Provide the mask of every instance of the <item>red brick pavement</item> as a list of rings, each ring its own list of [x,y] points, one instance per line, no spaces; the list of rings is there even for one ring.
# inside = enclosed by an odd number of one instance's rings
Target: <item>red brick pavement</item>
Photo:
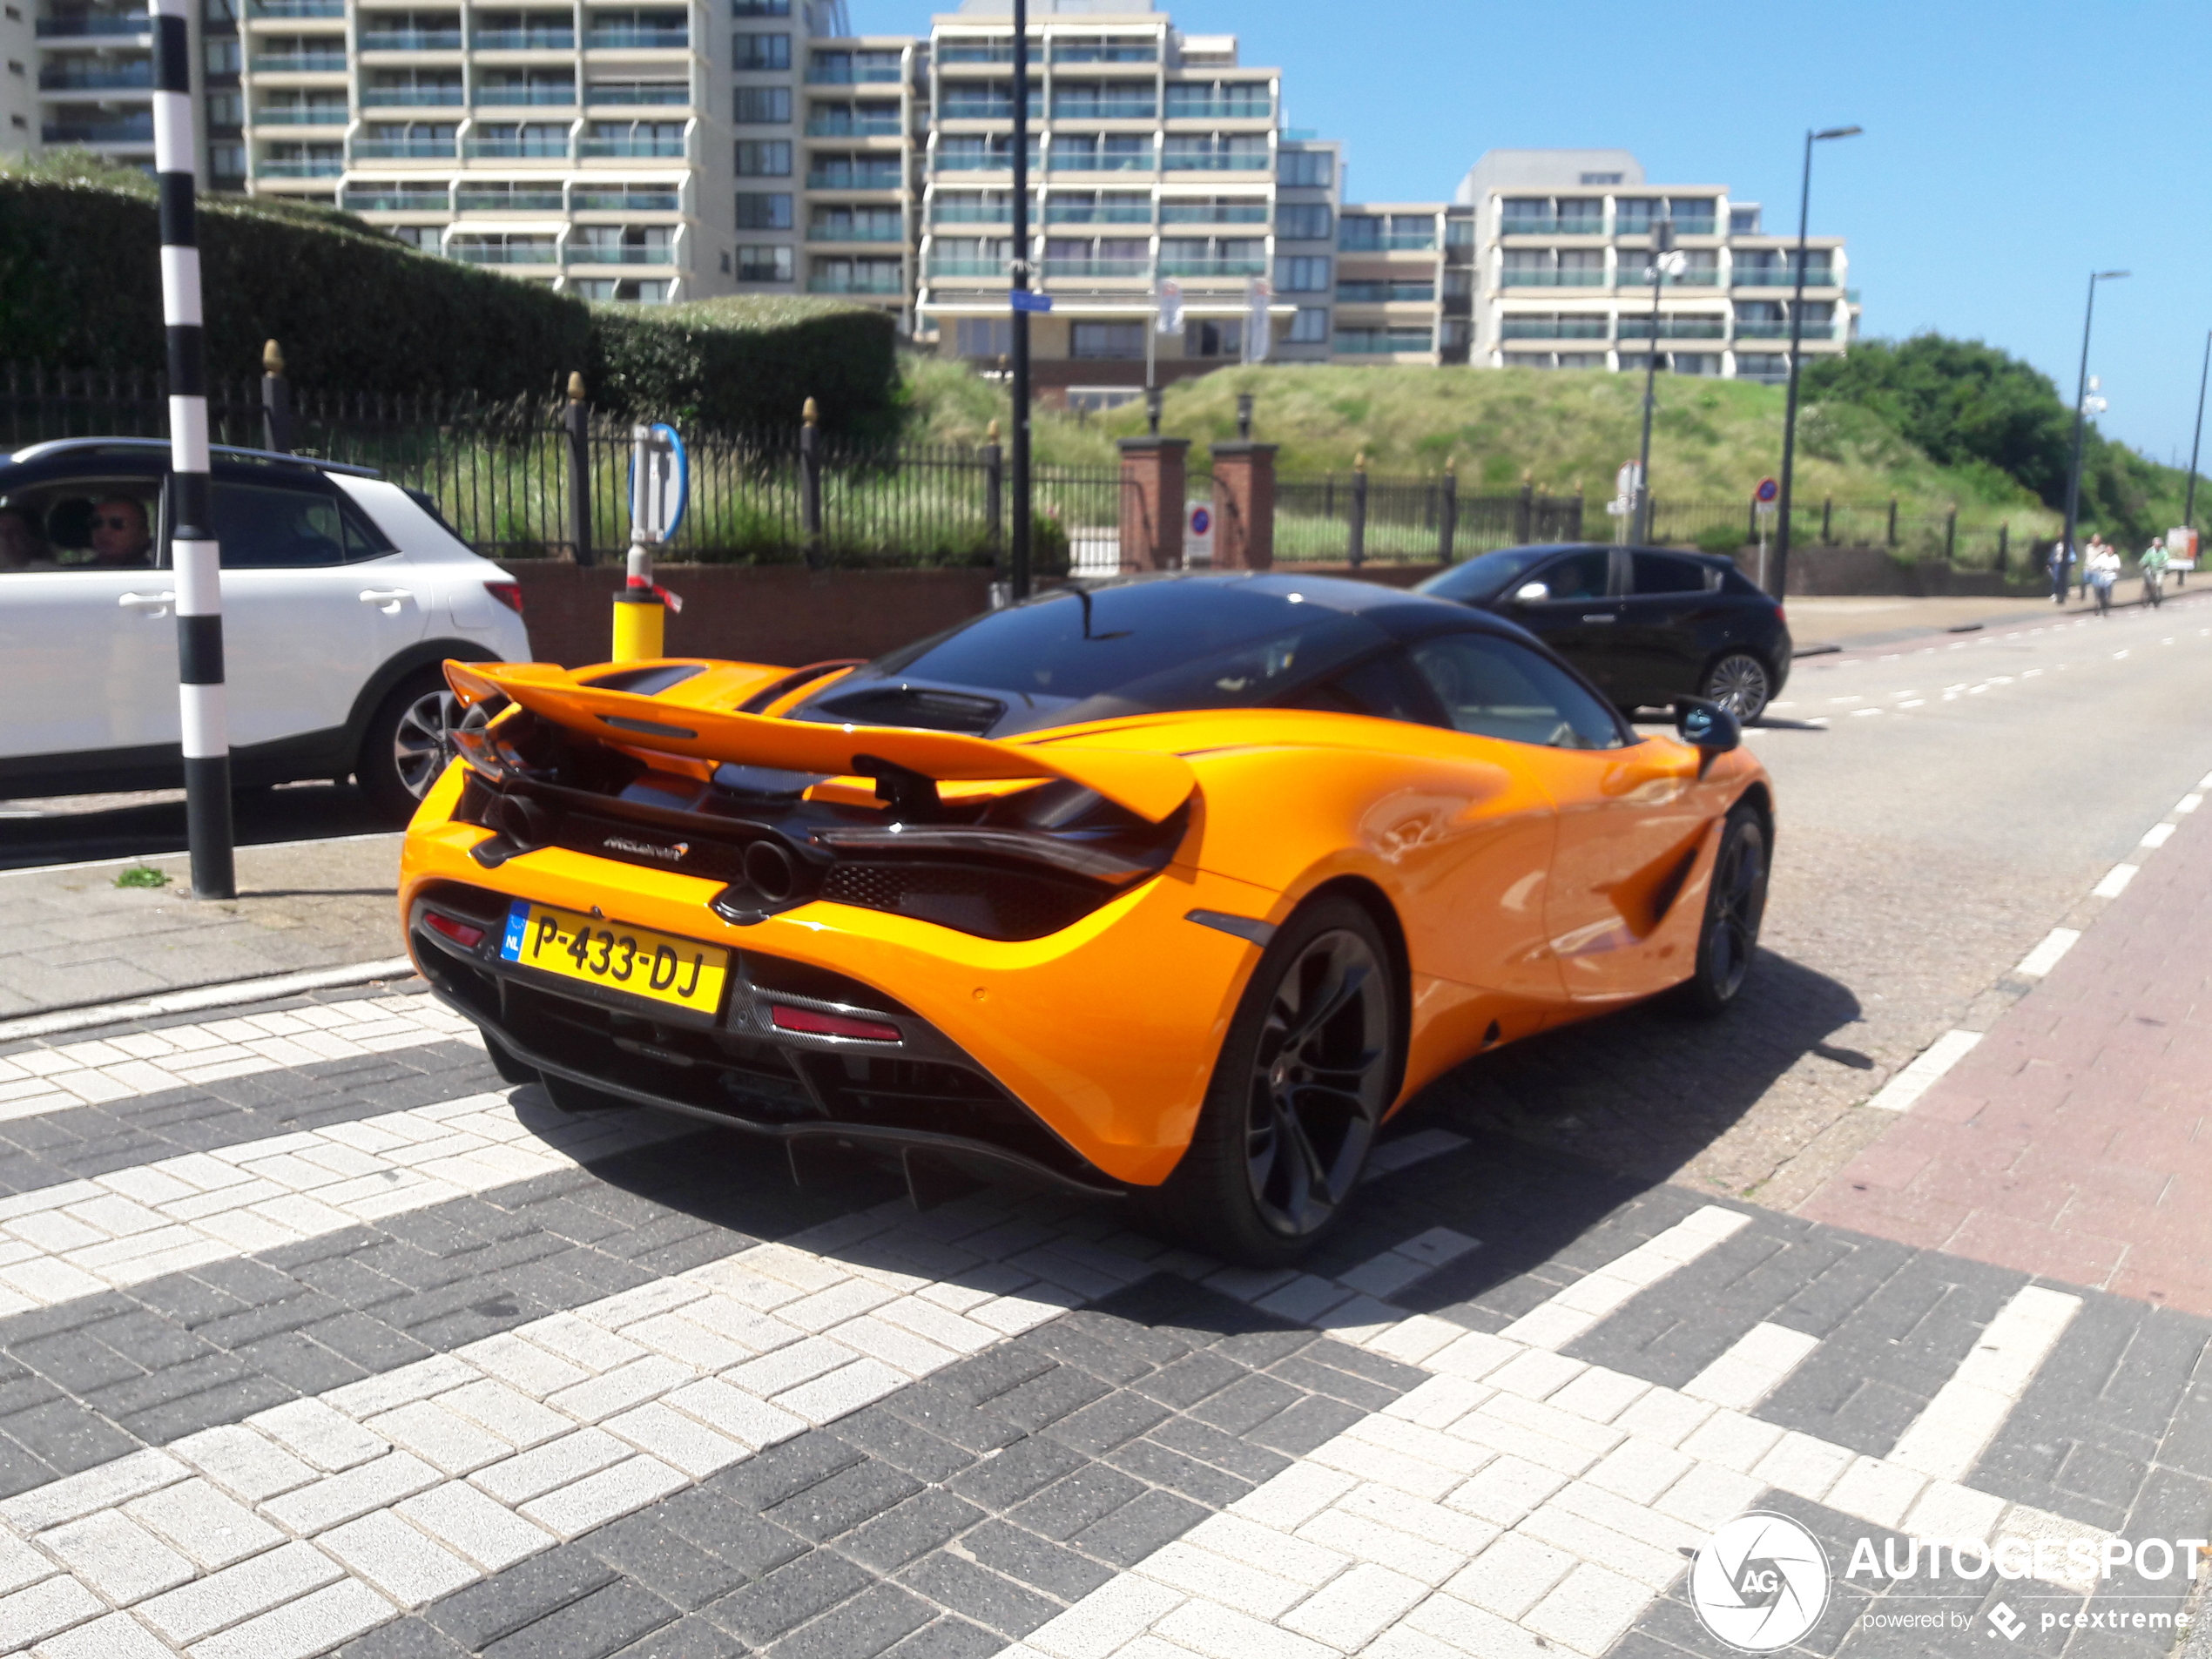
[[[2164,848],[2139,852],[2140,873],[2047,978],[2001,1016],[1991,1033],[1871,1146],[1797,1209],[1807,1217],[2212,1316],[2212,806],[2187,818]]]

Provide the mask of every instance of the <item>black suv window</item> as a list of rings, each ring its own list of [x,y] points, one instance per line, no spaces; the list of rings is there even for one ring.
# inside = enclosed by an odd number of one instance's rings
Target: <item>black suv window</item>
[[[1588,601],[1607,597],[1609,587],[1610,552],[1605,549],[1591,549],[1573,553],[1546,566],[1534,574],[1533,580],[1542,582],[1549,590],[1550,602]]]
[[[1572,749],[1608,749],[1623,746],[1626,738],[1613,711],[1561,669],[1514,641],[1480,634],[1454,634],[1427,639],[1410,648],[1413,664],[1443,704],[1450,725],[1460,732],[1543,746]]]
[[[1633,556],[1633,593],[1641,596],[1702,592],[1716,584],[1710,581],[1710,569],[1693,561],[1664,554],[1637,551]]]
[[[233,569],[307,568],[328,566],[377,556],[392,550],[389,543],[347,503],[325,490],[218,479],[212,488],[214,526],[223,566]]]
[[[157,563],[158,491],[148,477],[91,475],[54,479],[9,488],[0,495],[0,574],[11,570],[144,570]]]

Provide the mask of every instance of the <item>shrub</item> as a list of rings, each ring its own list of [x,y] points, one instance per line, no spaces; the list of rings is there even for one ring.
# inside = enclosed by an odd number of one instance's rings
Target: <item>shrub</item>
[[[1704,553],[1732,556],[1746,545],[1743,532],[1734,527],[1723,525],[1712,525],[1699,532],[1695,539],[1695,545]]]

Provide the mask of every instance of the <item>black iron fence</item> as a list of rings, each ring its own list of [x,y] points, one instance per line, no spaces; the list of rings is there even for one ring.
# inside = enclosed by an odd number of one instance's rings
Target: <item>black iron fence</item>
[[[1462,496],[1453,472],[1428,478],[1384,478],[1360,469],[1349,474],[1278,479],[1273,552],[1278,562],[1449,563],[1482,551],[1534,542],[1581,540],[1584,505],[1580,496],[1555,496],[1527,488],[1507,495]]]
[[[211,439],[217,443],[279,450],[376,469],[393,482],[428,496],[461,537],[482,553],[503,558],[617,556],[628,544],[631,424],[596,415],[576,397],[495,405],[465,399],[353,396],[288,386],[274,376],[210,388]],[[828,442],[813,426],[795,426],[784,440],[687,431],[691,484],[688,510],[667,556],[679,561],[712,563],[990,566],[1003,557],[1007,522],[1005,459],[1000,446],[847,448]],[[0,436],[10,450],[54,438],[166,435],[165,392],[158,376],[0,368]],[[1038,575],[1064,573],[1076,547],[1118,537],[1123,485],[1117,468],[1034,468],[1034,565]]]
[[[1984,509],[1966,513],[1952,506],[1936,510],[1898,498],[1868,501],[1799,497],[1791,503],[1791,543],[1797,549],[1828,546],[1888,548],[1903,559],[1941,561],[1966,567],[2000,570],[2026,568],[2040,537],[2047,546],[2048,538],[2038,529],[2037,513]],[[1753,502],[1679,501],[1653,496],[1650,539],[1659,544],[1729,551],[1758,543],[1763,529],[1770,542],[1779,528],[1771,519],[1763,527]]]

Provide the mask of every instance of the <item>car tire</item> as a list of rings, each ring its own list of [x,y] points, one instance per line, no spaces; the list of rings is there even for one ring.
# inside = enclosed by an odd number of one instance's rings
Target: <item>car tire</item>
[[[453,758],[452,732],[463,723],[476,720],[476,711],[463,711],[438,668],[427,668],[408,676],[387,697],[368,724],[354,771],[355,780],[378,817],[405,824]]]
[[[564,1114],[574,1115],[632,1109],[637,1103],[624,1097],[547,1072],[537,1078],[553,1105]]]
[[[483,1042],[495,1069],[505,1083],[517,1087],[543,1082],[542,1076],[536,1068],[527,1065],[489,1033],[483,1033]]]
[[[1151,1213],[1167,1230],[1224,1258],[1257,1267],[1292,1262],[1332,1229],[1355,1190],[1401,1074],[1399,995],[1382,931],[1365,907],[1332,895],[1297,912],[1269,944],[1232,1020],[1190,1145],[1172,1176],[1149,1201]]]
[[[1755,721],[1764,711],[1772,696],[1772,675],[1764,661],[1750,651],[1730,651],[1719,658],[1706,671],[1698,695],[1730,711],[1743,725]]]
[[[1675,1001],[1681,1012],[1700,1018],[1717,1018],[1737,1001],[1755,959],[1770,876],[1770,835],[1766,820],[1755,808],[1740,805],[1725,819],[1696,947],[1695,974],[1676,993]]]

